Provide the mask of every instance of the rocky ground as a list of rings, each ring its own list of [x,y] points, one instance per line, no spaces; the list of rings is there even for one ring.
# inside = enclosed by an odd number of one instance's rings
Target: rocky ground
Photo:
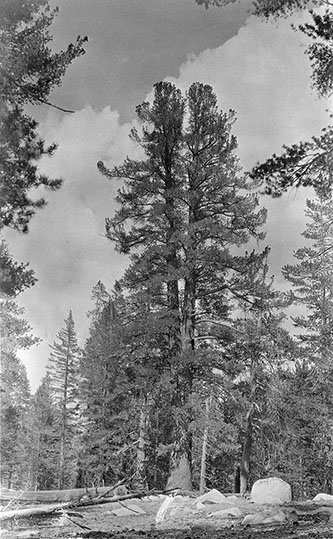
[[[323,539],[333,538],[333,507],[326,501],[317,502],[289,503],[282,505],[253,504],[250,500],[231,495],[224,497],[216,491],[206,498],[190,496],[152,496],[148,498],[129,500],[75,509],[59,516],[16,519],[2,522],[2,538],[7,539],[35,537],[42,539],[69,539],[82,537],[101,539],[109,538],[122,539],[223,539],[257,539],[261,538],[278,539],[318,538]]]

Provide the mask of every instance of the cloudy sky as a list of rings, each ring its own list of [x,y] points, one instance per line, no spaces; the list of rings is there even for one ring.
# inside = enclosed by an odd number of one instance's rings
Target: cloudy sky
[[[28,236],[8,231],[7,236],[14,258],[20,261],[29,261],[39,281],[33,288],[20,295],[19,300],[35,333],[43,342],[22,355],[34,391],[45,372],[49,348],[68,313],[72,308],[80,344],[84,343],[89,325],[85,314],[92,306],[90,299],[91,289],[100,278],[109,289],[127,265],[126,257],[115,253],[112,244],[104,238],[104,219],[114,213],[117,182],[109,182],[97,172],[96,163],[101,159],[110,166],[120,163],[128,155],[135,158],[139,151],[129,141],[128,135],[135,119],[135,106],[151,96],[152,86],[156,81],[168,79],[185,91],[195,81],[211,84],[217,92],[220,108],[237,110],[238,121],[233,128],[239,142],[238,154],[245,170],[275,152],[279,153],[283,144],[291,144],[319,134],[322,127],[328,123],[327,102],[318,100],[310,85],[310,65],[305,53],[306,38],[290,28],[290,23],[304,20],[305,14],[297,13],[290,19],[268,24],[251,15],[251,1],[242,0],[226,7],[205,9],[192,0],[59,0],[51,4],[59,6],[60,12],[52,27],[55,49],[63,48],[78,35],[88,35],[87,53],[68,70],[63,85],[52,94],[52,101],[60,106],[75,110],[75,114],[65,114],[46,107],[36,108],[33,112],[40,122],[40,131],[47,141],[58,143],[58,149],[54,157],[40,163],[40,169],[53,177],[62,177],[65,183],[59,192],[47,194],[48,206],[32,219]],[[300,243],[300,233],[304,228],[304,200],[309,194],[293,190],[276,202],[264,197],[263,203],[269,210],[266,242],[272,246],[271,263],[278,287],[287,287],[280,275],[281,266],[292,261],[292,252]]]

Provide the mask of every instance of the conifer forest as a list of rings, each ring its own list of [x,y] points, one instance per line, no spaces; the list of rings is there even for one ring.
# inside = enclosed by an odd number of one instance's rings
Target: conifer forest
[[[45,173],[39,163],[55,163],[60,140],[45,137],[46,121],[74,118],[77,113],[70,104],[71,73],[95,51],[93,40],[83,34],[55,50],[52,31],[58,32],[62,20],[53,0],[0,0],[0,156],[1,404],[1,488],[16,490],[59,490],[109,486],[122,483],[132,491],[173,490],[206,492],[211,489],[246,496],[256,480],[276,476],[290,483],[294,500],[312,499],[318,492],[333,494],[333,131],[330,125],[333,81],[333,20],[331,0],[265,0],[247,1],[255,29],[273,23],[278,30],[292,18],[292,39],[307,39],[302,54],[308,65],[312,99],[325,104],[327,121],[320,132],[288,142],[246,170],[239,157],[238,111],[226,105],[212,85],[193,78],[185,87],[159,73],[137,102],[119,137],[136,150],[121,157],[108,153],[107,136],[91,164],[99,189],[113,189],[109,213],[102,214],[103,229],[90,231],[102,242],[103,256],[118,256],[124,267],[110,283],[110,271],[93,254],[89,255],[100,272],[92,287],[84,289],[91,303],[88,310],[67,304],[58,328],[46,338],[48,350],[37,389],[31,390],[31,376],[22,352],[32,355],[41,341],[23,301],[43,284],[43,265],[19,258],[15,242],[28,243],[38,219],[70,184],[61,172]],[[301,211],[305,224],[301,233],[285,230],[297,245],[277,275],[272,263],[275,246],[267,241],[270,211],[265,208],[278,199],[283,204],[300,191],[305,201]],[[240,2],[212,0],[186,0],[186,8],[201,18],[230,13]],[[49,235],[49,250],[44,251],[41,243],[39,257],[46,263],[60,245]],[[111,11],[120,7],[120,0],[103,3]],[[68,205],[69,228],[78,226]],[[54,213],[53,220],[61,226],[62,215]],[[280,130],[272,118],[271,132]],[[71,163],[81,175],[80,162]],[[106,84],[101,68],[99,85]],[[62,280],[55,270],[51,280]],[[45,295],[45,310],[52,304]],[[87,229],[92,217],[86,213]]]

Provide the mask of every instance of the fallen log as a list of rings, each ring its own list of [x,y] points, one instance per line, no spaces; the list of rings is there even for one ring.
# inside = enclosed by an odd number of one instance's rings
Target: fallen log
[[[14,518],[16,519],[29,517],[50,515],[59,513],[59,515],[66,510],[74,508],[82,508],[88,506],[119,502],[130,499],[147,497],[147,496],[159,494],[163,494],[171,491],[159,491],[153,490],[151,491],[144,491],[136,492],[120,496],[115,496],[108,498],[99,498],[101,497],[79,499],[62,504],[44,505],[37,507],[26,508],[0,512],[0,521]]]
[[[9,519],[14,518],[24,518],[38,516],[43,516],[48,514],[50,515],[57,512],[57,511],[61,511],[61,506],[53,504],[51,505],[45,505],[37,507],[33,507],[21,509],[0,512],[0,521]]]
[[[47,503],[55,503],[68,502],[85,496],[92,497],[101,496],[101,497],[109,495],[111,496],[113,492],[119,488],[119,485],[112,487],[86,488],[63,490],[37,491],[19,491],[1,488],[0,491],[0,501],[7,502],[16,499],[24,502]]]

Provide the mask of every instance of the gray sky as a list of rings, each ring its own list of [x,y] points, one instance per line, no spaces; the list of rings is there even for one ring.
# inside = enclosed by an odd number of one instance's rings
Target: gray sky
[[[36,335],[43,339],[43,343],[22,354],[34,391],[45,371],[49,348],[68,313],[72,308],[80,345],[84,344],[88,326],[85,314],[91,307],[90,296],[92,287],[100,278],[108,288],[120,277],[127,263],[126,258],[114,252],[112,244],[104,238],[104,218],[113,214],[115,207],[114,199],[117,185],[100,176],[96,168],[97,160],[103,160],[110,166],[120,163],[128,155],[135,158],[139,151],[130,144],[128,135],[135,119],[135,106],[151,96],[151,87],[156,81],[168,79],[185,91],[195,81],[212,84],[217,94],[222,109],[235,108],[238,118],[233,131],[238,136],[240,161],[246,169],[275,152],[279,153],[283,144],[291,144],[319,134],[322,127],[328,123],[327,102],[318,100],[310,87],[310,65],[304,53],[306,39],[290,29],[290,20],[282,20],[278,23],[265,23],[249,14],[250,2],[246,0],[221,8],[204,9],[191,0],[58,0],[60,12],[53,26],[54,48],[63,48],[79,34],[89,36],[86,55],[76,61],[67,73],[62,87],[54,92],[51,100],[58,105],[76,110],[75,114],[64,114],[46,107],[36,109],[41,132],[48,142],[58,142],[58,149],[54,157],[40,162],[40,169],[53,177],[63,177],[64,185],[58,193],[45,194],[50,204],[32,220],[29,234],[25,236],[9,231],[7,235],[15,260],[29,261],[39,280],[33,288],[20,295],[19,300]],[[281,265],[292,261],[292,252],[301,243],[299,234],[304,228],[304,192],[294,190],[277,201],[264,198],[263,203],[269,210],[267,225],[267,242],[272,246],[271,263],[278,287],[287,287],[280,276]],[[294,19],[303,20],[304,14],[297,14]]]

